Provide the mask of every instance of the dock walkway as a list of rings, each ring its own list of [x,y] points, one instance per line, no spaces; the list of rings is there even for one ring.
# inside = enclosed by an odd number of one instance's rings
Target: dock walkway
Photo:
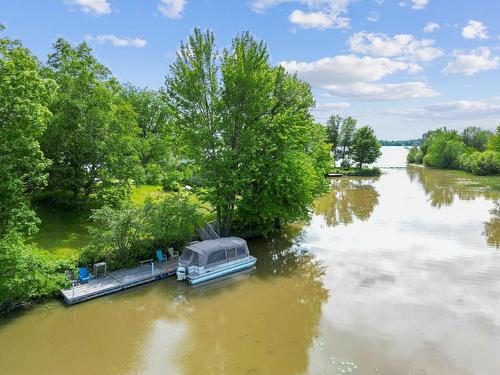
[[[164,263],[158,262],[150,263],[132,268],[122,269],[110,272],[103,276],[97,278],[91,279],[88,283],[76,285],[69,289],[62,289],[61,293],[66,303],[70,305],[74,304],[136,286],[142,284],[168,277],[176,273],[177,265],[177,260],[175,259]]]

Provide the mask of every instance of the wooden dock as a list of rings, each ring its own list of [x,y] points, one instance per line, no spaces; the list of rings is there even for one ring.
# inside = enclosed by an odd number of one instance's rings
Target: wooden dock
[[[70,305],[88,300],[146,283],[161,279],[175,274],[177,269],[177,259],[163,263],[159,262],[149,263],[133,268],[122,269],[110,272],[103,276],[97,278],[91,279],[88,283],[76,285],[69,289],[60,290],[66,303]]]

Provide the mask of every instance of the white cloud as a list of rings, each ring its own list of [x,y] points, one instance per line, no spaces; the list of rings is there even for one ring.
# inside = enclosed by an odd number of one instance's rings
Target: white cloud
[[[304,12],[301,10],[295,10],[289,15],[289,19],[291,23],[298,25],[304,28],[316,28],[321,30],[332,27],[333,21],[328,15],[322,12]]]
[[[86,35],[85,39],[89,41],[94,41],[99,44],[103,44],[107,42],[111,43],[117,47],[143,47],[147,44],[146,40],[139,38],[121,38],[116,36],[112,34],[103,34],[94,36],[90,35]]]
[[[466,39],[486,39],[490,36],[488,36],[486,27],[481,23],[483,22],[473,20],[469,20],[468,25],[463,28],[462,31],[462,36]]]
[[[367,20],[371,22],[377,22],[379,19],[379,13],[377,12],[370,12],[366,17]]]
[[[423,9],[428,5],[428,0],[412,0],[412,9],[418,10]]]
[[[410,120],[414,119],[437,120],[462,120],[468,118],[481,118],[496,117],[500,116],[500,103],[497,101],[476,101],[460,100],[458,101],[454,101],[439,103],[427,106],[423,108],[413,108],[398,110],[391,110],[386,113],[404,117]]]
[[[492,56],[490,49],[486,47],[482,47],[472,51],[468,54],[458,51],[454,51],[454,59],[448,63],[446,67],[441,71],[445,74],[462,74],[470,76],[479,72],[492,70],[500,68],[500,57],[496,56]]]
[[[440,29],[440,25],[434,22],[429,22],[425,25],[424,30],[424,32],[427,33],[431,33],[435,31]]]
[[[415,73],[415,64],[401,61],[396,61],[383,57],[360,57],[353,55],[339,55],[334,57],[326,57],[309,63],[305,62],[289,61],[280,63],[286,70],[292,73],[297,73],[300,78],[308,82],[315,88],[327,90],[334,96],[352,98],[364,100],[391,100],[411,98],[431,97],[439,94],[426,84],[421,82],[385,83],[374,83],[392,74],[404,72],[409,73]]]
[[[341,102],[336,103],[334,102],[330,102],[332,103],[327,103],[317,104],[315,110],[317,111],[321,111],[340,110],[345,109],[351,106],[350,105],[349,103]]]
[[[416,61],[430,61],[442,56],[443,52],[441,49],[434,47],[434,40],[428,39],[417,40],[412,34],[398,34],[391,37],[386,34],[380,33],[368,33],[363,31],[353,34],[347,42],[352,51],[369,55],[387,57],[398,57],[409,60]]]
[[[111,13],[111,7],[107,0],[65,0],[65,2],[69,4],[73,4],[79,6],[81,10],[85,13],[89,13],[97,15],[107,14]]]
[[[368,83],[356,83],[348,85],[332,85],[330,88],[330,92],[336,96],[362,100],[375,101],[382,101],[408,99],[414,99],[434,97],[439,95],[434,89],[424,82],[404,82],[402,83],[386,83],[382,84]]]
[[[164,15],[169,18],[176,19],[182,17],[182,13],[186,5],[186,0],[160,0],[160,4],[158,6],[159,11]]]
[[[348,5],[354,0],[253,0],[250,7],[256,12],[261,13],[270,8],[285,3],[298,3],[305,7],[305,10],[299,9],[293,10],[289,16],[289,21],[293,24],[297,25],[303,28],[315,28],[321,30],[332,28],[348,28],[350,19],[344,16],[348,10]]]

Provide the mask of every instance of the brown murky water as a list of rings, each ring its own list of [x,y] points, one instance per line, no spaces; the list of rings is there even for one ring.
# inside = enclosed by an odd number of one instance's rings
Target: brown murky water
[[[192,290],[172,280],[162,281],[67,308],[57,300],[0,320],[0,374],[9,374],[370,374],[457,374],[500,375],[500,193],[472,187],[469,181],[447,172],[412,167],[407,169],[387,169],[381,178],[345,178],[334,180],[332,192],[318,199],[310,224],[292,226],[274,237],[251,241],[251,249],[258,258],[257,271]],[[404,166],[405,151],[401,148],[386,149],[380,164],[386,166]]]

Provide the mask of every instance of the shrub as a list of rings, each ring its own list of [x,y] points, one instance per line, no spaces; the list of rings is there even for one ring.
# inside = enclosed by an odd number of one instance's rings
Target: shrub
[[[459,157],[465,150],[465,146],[460,137],[456,131],[449,131],[440,129],[432,134],[427,140],[427,152],[423,159],[425,165],[438,168],[442,168],[457,169],[459,166]]]
[[[423,162],[424,155],[422,151],[420,150],[418,150],[415,156],[415,163],[418,164],[422,164]]]
[[[407,162],[410,163],[415,163],[416,161],[416,155],[418,151],[419,151],[417,146],[413,146],[409,151],[407,157]]]
[[[91,217],[95,225],[89,228],[90,236],[90,243],[83,249],[80,260],[81,265],[89,265],[98,261],[106,261],[110,269],[117,268],[130,265],[135,260],[139,258],[137,250],[142,248],[140,241],[145,236],[144,229],[144,223],[145,219],[142,208],[130,205],[122,208],[112,208],[107,206],[93,211]]]
[[[495,151],[488,150],[483,152],[475,152],[463,154],[460,159],[461,168],[474,174],[479,175],[491,175],[500,173],[500,153]]]
[[[140,260],[152,257],[157,247],[179,246],[189,241],[195,232],[195,227],[200,223],[201,218],[194,204],[190,203],[187,195],[177,194],[169,194],[162,200],[158,202],[147,199],[143,207],[139,207],[131,205],[120,208],[112,208],[107,206],[94,211],[91,217],[96,224],[89,229],[91,238],[89,245],[84,248],[81,254],[80,263],[89,266],[96,261],[106,261],[110,269],[129,266]]]
[[[30,301],[55,295],[59,292],[59,289],[67,286],[67,281],[65,275],[65,271],[75,266],[68,260],[51,260],[44,257],[38,253],[34,245],[27,244],[19,233],[15,232],[8,232],[0,241],[0,311],[8,311],[18,306],[26,304]]]

